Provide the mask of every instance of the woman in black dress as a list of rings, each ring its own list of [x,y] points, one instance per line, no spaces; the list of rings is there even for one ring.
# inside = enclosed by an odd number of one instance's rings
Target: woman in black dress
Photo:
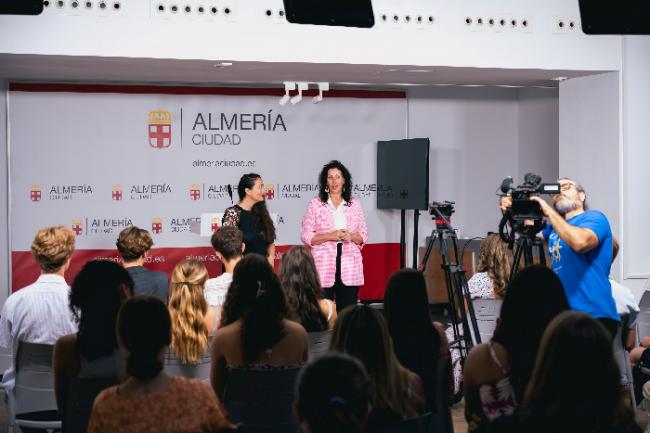
[[[242,231],[245,246],[244,255],[251,253],[256,253],[268,258],[269,263],[273,266],[275,254],[275,241],[276,235],[274,226],[265,203],[264,186],[261,176],[252,172],[242,176],[238,184],[237,190],[240,199],[239,203],[226,209],[222,221],[222,226],[236,226]]]

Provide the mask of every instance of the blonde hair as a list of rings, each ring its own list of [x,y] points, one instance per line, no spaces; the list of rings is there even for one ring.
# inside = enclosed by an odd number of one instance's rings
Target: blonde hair
[[[172,328],[172,336],[171,349],[182,362],[189,363],[198,363],[206,353],[208,346],[208,329],[205,323],[205,318],[208,308],[203,292],[205,283],[208,278],[208,270],[202,262],[192,259],[185,259],[178,263],[173,270],[171,278],[168,306],[171,318]]]
[[[36,235],[31,246],[31,251],[41,270],[46,273],[52,273],[56,272],[63,267],[73,254],[75,243],[75,236],[71,229],[62,226],[56,227],[47,227],[39,230]]]
[[[122,230],[119,235],[116,244],[118,250],[124,261],[131,262],[136,260],[143,256],[146,252],[150,250],[153,245],[153,239],[147,230],[139,228],[135,226],[131,226]]]
[[[506,243],[501,240],[499,234],[489,234],[481,243],[477,272],[487,272],[489,277],[493,282],[493,290],[496,298],[503,299],[506,293],[513,259],[511,251],[508,248]]]

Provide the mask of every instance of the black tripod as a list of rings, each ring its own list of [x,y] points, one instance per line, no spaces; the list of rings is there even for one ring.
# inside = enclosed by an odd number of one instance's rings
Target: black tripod
[[[546,266],[546,261],[544,249],[544,241],[536,235],[546,226],[543,220],[535,220],[532,225],[520,225],[520,236],[515,239],[516,248],[514,254],[514,258],[510,273],[509,282],[513,280],[518,271],[522,255],[524,258],[524,267],[535,264],[534,259],[535,255],[533,250],[536,250],[540,265]]]
[[[441,259],[441,266],[444,271],[449,303],[449,312],[454,335],[454,339],[450,344],[450,348],[458,348],[463,364],[469,351],[473,347],[472,334],[475,337],[477,344],[481,343],[478,327],[467,283],[466,275],[458,254],[458,246],[456,233],[444,217],[435,208],[437,227],[432,232],[420,265],[421,272],[425,271],[427,262],[435,244],[438,240]],[[447,240],[452,242],[454,261],[449,261]],[[462,325],[462,333],[459,331]]]

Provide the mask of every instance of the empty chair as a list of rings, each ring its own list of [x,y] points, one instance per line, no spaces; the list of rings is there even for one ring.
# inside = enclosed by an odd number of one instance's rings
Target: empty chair
[[[61,420],[58,413],[55,397],[52,364],[52,357],[53,345],[27,343],[20,341],[17,348],[15,386],[7,395],[8,399],[8,422],[10,426],[15,426],[53,430],[61,428]]]
[[[472,302],[482,343],[490,340],[496,328],[496,323],[500,314],[500,310],[503,299],[474,299]]]
[[[327,331],[315,332],[308,332],[309,343],[308,350],[308,355],[310,360],[322,355],[328,352],[330,343],[332,336],[333,330],[325,330]]]
[[[301,367],[289,367],[285,368],[229,368],[224,391],[223,402],[229,415],[229,419],[234,423],[242,423],[246,432],[253,431],[257,432],[267,431],[277,433],[296,433],[297,427],[293,419],[292,408],[294,397],[294,385]]]
[[[164,365],[164,370],[167,375],[172,376],[181,376],[189,378],[195,378],[200,379],[207,383],[210,383],[210,364],[211,360],[209,351],[207,351],[199,363],[184,363],[176,357],[169,348],[165,354]]]

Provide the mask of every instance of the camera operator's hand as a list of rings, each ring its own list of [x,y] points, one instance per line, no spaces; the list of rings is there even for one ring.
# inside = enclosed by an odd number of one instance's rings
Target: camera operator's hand
[[[538,202],[544,215],[547,217],[549,217],[551,213],[555,213],[554,209],[543,199],[541,197],[535,196],[531,196],[530,200]]]
[[[504,214],[511,208],[512,204],[512,197],[510,196],[501,196],[499,202],[500,208],[502,213]]]

